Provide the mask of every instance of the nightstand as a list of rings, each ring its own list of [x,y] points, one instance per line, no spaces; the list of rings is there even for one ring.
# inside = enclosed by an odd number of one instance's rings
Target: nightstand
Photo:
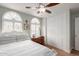
[[[40,44],[44,45],[44,36],[41,36],[37,38],[32,38],[32,41],[36,42]]]

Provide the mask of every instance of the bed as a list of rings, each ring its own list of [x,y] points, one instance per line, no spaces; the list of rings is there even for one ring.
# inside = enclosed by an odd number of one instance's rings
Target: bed
[[[57,54],[54,50],[50,50],[50,49],[44,46],[32,41],[33,40],[26,40],[24,41],[16,42],[3,45],[0,45],[0,56],[55,56]]]
[[[23,33],[8,33],[0,34],[0,56],[55,56],[57,53],[56,54],[55,50],[52,50],[44,46],[32,41],[28,34],[21,32]]]

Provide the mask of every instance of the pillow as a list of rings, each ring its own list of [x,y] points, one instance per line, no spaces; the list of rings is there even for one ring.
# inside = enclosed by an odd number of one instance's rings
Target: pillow
[[[0,36],[0,45],[4,44],[13,43],[11,42],[16,42],[16,37],[14,36],[6,35],[2,35],[4,36]]]
[[[19,41],[29,40],[30,38],[30,36],[28,34],[24,33],[18,33],[20,34],[16,35],[16,40]]]

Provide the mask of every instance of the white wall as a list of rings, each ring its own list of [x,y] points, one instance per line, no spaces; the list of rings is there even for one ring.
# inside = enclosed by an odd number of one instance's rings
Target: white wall
[[[70,11],[69,13],[70,10],[69,9],[62,6],[60,7],[61,6],[57,6],[53,8],[54,10],[53,9],[53,14],[51,16],[47,17],[47,43],[50,45],[54,46],[67,52],[70,52]]]
[[[0,33],[2,30],[2,16],[7,12],[12,11],[16,12],[21,16],[22,20],[29,20],[33,18],[34,16],[29,15],[22,12],[21,12],[14,10],[4,7],[0,6]]]
[[[47,18],[43,18],[42,21],[42,32],[41,33],[44,37],[45,44],[47,44]]]
[[[21,17],[23,21],[26,20],[30,21],[31,19],[35,18],[35,16],[34,16],[21,12],[11,9],[4,7],[0,6],[0,34],[2,31],[2,17],[6,12],[13,11],[18,13]],[[41,19],[37,17],[36,18],[40,19],[39,20]]]

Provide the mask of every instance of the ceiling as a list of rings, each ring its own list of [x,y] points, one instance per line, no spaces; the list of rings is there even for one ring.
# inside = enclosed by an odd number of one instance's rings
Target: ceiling
[[[52,14],[45,13],[41,14],[37,14],[36,10],[37,12],[37,9],[28,9],[24,7],[28,6],[35,7],[39,5],[36,3],[0,3],[0,5],[8,8],[16,10],[29,14],[39,17],[43,17],[51,15]],[[61,6],[67,7],[74,11],[79,11],[79,3],[62,3],[64,4],[59,4],[55,6],[48,8],[46,8],[52,11],[53,14],[53,9],[56,9],[56,7]],[[46,5],[49,3],[44,3]]]
[[[41,14],[37,14],[36,10],[37,12],[37,9],[29,9],[25,8],[26,6],[37,7],[38,5],[38,3],[0,3],[0,5],[8,8],[16,10],[29,14],[39,17],[42,17],[46,15],[46,13]],[[46,5],[47,5],[47,3],[43,3]],[[47,9],[48,9],[48,8],[47,7]]]

